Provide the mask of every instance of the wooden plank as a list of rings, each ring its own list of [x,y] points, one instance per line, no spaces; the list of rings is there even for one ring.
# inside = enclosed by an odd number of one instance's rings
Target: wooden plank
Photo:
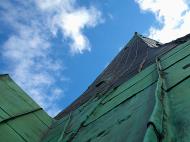
[[[10,117],[5,111],[0,108],[0,123],[4,120],[10,118]]]
[[[189,41],[187,45],[187,43],[184,45],[182,45],[178,47],[169,52],[168,53],[167,55],[162,57],[161,60],[162,69],[165,69],[171,66],[177,62],[178,61],[188,56],[189,54],[190,56],[190,46]],[[173,52],[173,50],[175,51],[177,48],[178,50],[176,51],[178,52]]]
[[[152,84],[154,85],[150,86],[146,89],[134,97],[134,98],[124,102],[117,107],[116,107],[109,112],[98,119],[92,123],[86,126],[82,127],[76,136],[72,141],[73,142],[83,141],[85,142],[89,141],[96,142],[120,142],[127,141],[131,142],[136,141],[141,141],[143,138],[147,127],[147,123],[150,116],[151,115],[155,100],[154,99],[154,93],[156,85],[157,84]]]
[[[6,77],[0,79],[0,91],[1,89],[0,98],[0,108],[10,117],[4,117],[4,120],[18,115],[32,111],[39,108],[39,106],[37,105],[31,105],[30,102],[34,101],[30,98],[25,97],[24,98],[21,96],[27,96],[27,94],[23,94],[17,95],[20,93],[17,90],[16,86],[14,86],[14,82],[11,82],[10,78]],[[3,111],[2,113],[0,115],[4,115]],[[10,87],[10,83],[12,84]],[[25,99],[27,98],[27,100]]]
[[[18,134],[8,125],[5,123],[3,124],[1,124],[0,127],[0,141],[3,142],[25,142],[25,140]]]
[[[39,118],[37,119],[39,119],[48,127],[50,127],[52,124],[53,120],[44,110],[40,110],[33,113]]]
[[[188,41],[184,43],[179,45],[176,47],[172,49],[172,50],[161,56],[161,60],[166,60],[166,59],[171,57],[172,56],[176,54],[178,54],[179,51],[185,48],[187,48],[185,47],[190,45],[190,41]]]
[[[170,124],[173,130],[173,140],[177,141],[178,142],[182,142],[182,141],[186,142],[190,141],[190,110],[189,112],[190,104],[190,78],[189,78],[184,81],[176,86],[168,92],[169,102],[168,102],[170,110],[169,122],[166,123],[169,124]]]
[[[179,82],[181,81],[190,75],[190,67],[185,68],[189,63],[190,65],[190,54],[188,57],[184,58],[184,59],[177,62],[172,66],[169,68],[165,70],[164,71],[165,77],[164,75],[165,80],[164,85],[164,89],[167,90],[174,86],[175,85]]]
[[[135,86],[137,83],[137,86],[139,82],[143,80],[145,80],[146,77],[151,74],[151,73],[156,71],[156,65],[154,64],[148,67],[144,70],[138,74],[136,75],[132,78],[126,82],[124,83],[115,90],[110,93],[111,92],[107,92],[110,94],[101,102],[104,103],[105,103],[111,100],[111,99],[125,91],[131,87]]]
[[[48,127],[38,119],[35,115],[31,113],[31,114],[24,115],[12,120],[8,121],[7,124],[11,126],[14,130],[26,140],[28,141],[26,142],[35,142],[40,141],[40,140],[45,133],[48,129]]]
[[[155,82],[157,81],[158,76],[157,71],[155,71],[153,72],[145,78],[137,83],[137,84],[126,90],[113,99],[104,104],[99,105],[99,106],[96,110],[93,115],[91,115],[84,125],[87,125],[93,121],[97,119],[120,104],[129,98],[143,90],[154,83]]]

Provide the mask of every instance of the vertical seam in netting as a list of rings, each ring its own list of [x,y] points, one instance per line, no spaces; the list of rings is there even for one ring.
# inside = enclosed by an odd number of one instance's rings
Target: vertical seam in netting
[[[67,120],[63,130],[58,140],[58,142],[61,142],[63,139],[64,134],[65,136],[66,130],[71,120],[72,112],[70,112]]]
[[[160,98],[159,98],[161,102],[162,108],[162,112],[161,123],[162,121],[161,126],[162,130],[160,135],[159,140],[160,141],[163,139],[165,134],[166,134],[167,128],[166,128],[167,126],[165,124],[167,117],[167,113],[165,108],[166,106],[165,101],[166,101],[164,89],[163,91],[162,87],[163,89],[164,75],[161,64],[160,65],[160,60],[157,56],[156,61],[158,74],[159,76],[158,80],[160,80],[160,87],[159,85],[160,89],[159,87],[160,91]]]

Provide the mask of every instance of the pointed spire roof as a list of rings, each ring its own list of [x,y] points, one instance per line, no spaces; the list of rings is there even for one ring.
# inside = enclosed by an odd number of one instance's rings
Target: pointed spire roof
[[[155,62],[156,57],[164,52],[166,52],[173,48],[178,44],[174,41],[170,42],[172,43],[163,44],[157,41],[143,36],[136,32],[135,32],[132,38],[113,60],[111,62],[106,68],[96,79],[80,97],[64,110],[55,117],[58,119],[64,116],[69,113],[69,112],[74,110],[92,98],[101,95],[103,95],[108,91],[118,87],[120,85],[128,80],[138,73],[140,72],[148,66]]]
[[[161,45],[163,45],[161,42],[154,40],[139,34],[140,33],[135,32],[135,35],[142,39],[148,46],[153,48],[158,47]]]

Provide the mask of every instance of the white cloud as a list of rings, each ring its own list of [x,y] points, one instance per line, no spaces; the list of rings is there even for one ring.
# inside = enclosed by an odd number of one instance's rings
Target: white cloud
[[[189,29],[190,21],[190,8],[188,4],[188,1],[182,0],[135,0],[139,5],[142,10],[145,11],[151,12],[155,15],[158,22],[162,25],[161,28],[160,28],[153,26],[149,29],[149,36],[154,39],[159,40],[162,42],[167,42],[179,37],[183,36],[189,33],[190,33],[190,27]]]
[[[85,26],[88,27],[92,27],[96,25],[97,24],[96,21],[97,17],[99,17],[99,13],[94,9],[92,9],[88,10],[84,8],[79,10],[78,10],[71,13],[61,15],[61,20],[62,18],[61,24],[62,25],[60,25],[66,37],[71,37],[71,38],[73,41],[72,45],[71,43],[71,48],[72,52],[78,52],[82,53],[83,50],[90,50],[89,43],[88,39],[83,35],[82,30]]]
[[[49,91],[52,87],[55,82],[56,78],[55,76],[51,75],[51,73],[55,71],[57,72],[61,72],[61,68],[60,68],[56,66],[61,66],[61,62],[60,64],[58,64],[50,58],[48,57],[49,55],[49,50],[50,46],[49,42],[44,39],[34,31],[29,28],[24,28],[24,33],[21,31],[16,34],[18,35],[14,35],[10,36],[8,40],[4,43],[3,48],[3,54],[4,58],[8,59],[8,63],[6,64],[11,64],[11,68],[9,72],[20,86],[29,94],[30,94],[33,99],[39,103],[42,107],[48,111],[50,115],[53,115],[51,109],[50,105],[51,106],[58,109],[59,111],[59,108],[54,102],[62,98],[64,94],[58,96],[57,93],[52,92],[50,93]],[[62,89],[60,87],[58,92],[63,93]]]
[[[52,94],[56,95],[58,98],[62,93],[63,95],[63,90],[62,90],[59,88],[55,88],[52,90]]]
[[[101,20],[101,13],[94,7],[87,8],[77,6],[76,0],[44,0],[28,1],[16,0],[13,4],[12,1],[7,0],[0,3],[0,8],[4,10],[0,10],[0,21],[6,23],[8,28],[12,30],[4,33],[4,34],[9,36],[8,40],[2,45],[2,53],[3,57],[0,58],[6,59],[6,63],[7,67],[6,70],[21,87],[51,115],[53,116],[58,113],[61,109],[56,102],[65,96],[64,89],[57,86],[58,83],[65,81],[64,78],[70,80],[62,74],[65,67],[61,60],[56,58],[51,52],[53,50],[51,40],[51,38],[56,38],[58,30],[59,32],[60,30],[66,40],[70,39],[70,48],[73,53],[82,53],[86,50],[90,50],[88,38],[83,33],[83,29],[96,26]]]
[[[90,47],[88,38],[83,34],[83,30],[86,28],[95,27],[95,26],[103,21],[101,17],[101,12],[99,11],[94,7],[87,8],[85,7],[78,7],[75,0],[54,0],[56,1],[48,0],[37,0],[36,3],[38,7],[43,11],[41,12],[47,12],[49,15],[49,20],[48,24],[51,29],[51,31],[55,36],[57,33],[59,29],[63,34],[66,39],[71,39],[70,47],[72,53],[82,53],[86,50],[90,50]]]

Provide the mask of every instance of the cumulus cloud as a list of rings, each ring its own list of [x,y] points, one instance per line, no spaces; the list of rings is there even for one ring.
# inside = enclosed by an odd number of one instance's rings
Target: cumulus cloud
[[[60,82],[66,81],[62,78],[67,78],[63,74],[65,67],[61,59],[56,58],[52,53],[53,49],[51,39],[56,37],[58,32],[60,31],[65,39],[63,40],[68,40],[70,49],[73,54],[82,53],[86,50],[90,50],[90,46],[88,38],[83,33],[84,29],[96,26],[97,24],[101,22],[101,13],[94,7],[78,7],[76,0],[35,0],[37,1],[30,0],[26,1],[18,0],[13,1],[9,0],[3,0],[0,4],[0,21],[8,27],[9,31],[3,31],[5,35],[9,38],[1,45],[2,49],[1,59],[6,59],[6,63],[7,68],[5,69],[22,88],[48,112],[52,116],[56,115],[61,109],[56,102],[64,97],[64,89],[57,86]]]
[[[52,72],[61,72],[61,63],[57,60],[53,60],[49,57],[50,47],[50,43],[44,39],[34,30],[28,27],[26,27],[20,31],[15,35],[10,36],[8,40],[4,43],[3,48],[3,57],[7,59],[7,63],[10,67],[8,72],[12,75],[14,80],[36,101],[45,109],[47,110],[50,115],[54,115],[61,109],[55,103],[57,100],[63,98],[60,94],[58,98],[56,92],[49,92],[49,90],[53,89],[56,82],[57,77],[52,75]],[[54,111],[52,111],[50,106],[54,107]],[[63,90],[60,87],[59,90]]]
[[[90,8],[82,7],[78,7],[75,0],[54,0],[56,1],[48,0],[37,0],[36,3],[42,12],[47,12],[49,16],[49,20],[48,21],[51,31],[55,36],[59,30],[61,31],[66,39],[68,38],[71,39],[70,46],[72,54],[73,53],[81,53],[86,50],[90,50],[89,40],[88,39],[83,33],[83,29],[86,28],[94,27],[98,24],[104,21],[101,17],[101,12],[99,11],[94,7],[88,7]]]
[[[184,0],[174,0],[176,1],[170,0],[135,0],[139,5],[142,11],[152,12],[155,16],[157,21],[161,24],[161,27],[157,27],[153,26],[149,29],[149,36],[154,39],[158,40],[162,42],[167,42],[179,37],[183,36],[189,33],[190,33],[190,27],[189,29],[190,22],[190,18],[189,20],[190,14],[190,9],[189,2]]]

